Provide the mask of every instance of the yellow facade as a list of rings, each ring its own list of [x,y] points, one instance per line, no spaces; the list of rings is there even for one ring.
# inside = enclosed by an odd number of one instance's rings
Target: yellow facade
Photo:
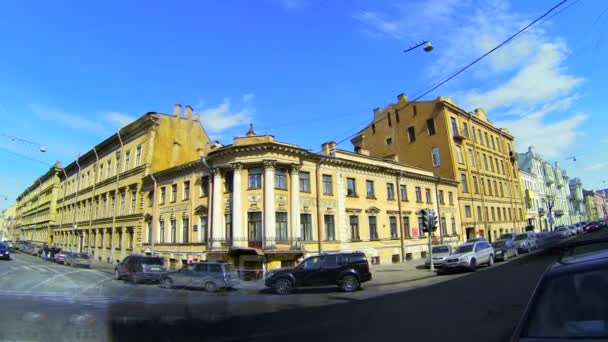
[[[211,147],[209,139],[200,122],[197,114],[192,118],[192,107],[186,106],[183,117],[180,106],[176,104],[173,115],[148,112],[116,133],[94,147],[65,168],[66,177],[61,174],[61,183],[57,204],[57,225],[53,228],[52,242],[65,248],[89,253],[97,260],[108,262],[115,262],[134,252],[142,250],[142,228],[145,224],[144,219],[144,200],[142,188],[143,179],[154,172],[166,169],[204,156]]]
[[[0,216],[0,238],[13,241],[18,241],[19,235],[15,233],[15,225],[16,205],[14,204],[9,207],[3,210]]]
[[[276,142],[272,136],[257,136],[251,130],[246,137],[235,138],[233,144],[211,150],[205,161],[190,163],[179,168],[155,173],[156,185],[146,181],[147,197],[153,197],[153,205],[148,208],[152,240],[144,244],[145,252],[160,255],[168,259],[170,265],[177,266],[193,259],[234,261],[240,271],[255,271],[293,265],[299,258],[323,252],[363,250],[373,263],[391,263],[423,256],[427,249],[427,239],[421,237],[418,227],[418,210],[430,207],[445,218],[443,228],[436,232],[436,242],[455,243],[462,240],[456,182],[436,177],[433,173],[395,162],[335,149],[335,143],[324,144],[325,152],[321,154],[312,153],[291,144]],[[185,216],[191,217],[198,224],[197,235],[186,242],[172,236],[169,220]],[[198,190],[200,195],[191,198],[191,203],[167,203],[172,187],[181,188],[186,180],[199,189],[198,182],[204,183],[205,191]],[[367,194],[367,182],[373,182],[373,193]],[[437,197],[440,192],[445,200],[438,204]],[[185,227],[176,222],[178,233]],[[422,201],[416,200],[419,187]],[[447,201],[450,193],[453,202]]]
[[[61,165],[59,162],[52,166],[45,174],[34,181],[31,186],[22,192],[17,198],[16,207],[15,227],[16,235],[22,240],[26,240],[41,244],[50,242],[51,234],[51,229],[56,221],[56,208],[60,182]]]
[[[501,233],[509,231],[523,231],[525,224],[523,197],[517,171],[517,162],[513,148],[514,137],[505,129],[496,128],[487,118],[484,109],[478,109],[473,113],[469,113],[459,108],[449,99],[441,97],[433,101],[408,102],[406,95],[400,94],[397,103],[390,104],[384,109],[377,108],[374,112],[374,121],[360,132],[352,141],[356,151],[381,158],[397,160],[432,172],[439,176],[459,181],[458,196],[460,214],[463,228],[468,238],[476,236],[489,236],[491,240]]]

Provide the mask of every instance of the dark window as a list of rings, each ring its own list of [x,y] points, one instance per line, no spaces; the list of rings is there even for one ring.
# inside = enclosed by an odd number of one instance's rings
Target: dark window
[[[372,134],[375,134],[375,124],[372,124],[371,126],[372,130]]]
[[[189,241],[189,234],[190,224],[189,219],[188,217],[184,217],[182,220],[182,234],[183,234],[182,238],[182,242],[184,243],[188,243]]]
[[[189,181],[185,181],[183,187],[183,200],[189,200],[190,196],[190,183]]]
[[[325,233],[326,240],[332,241],[335,240],[335,232],[334,215],[324,215]]]
[[[251,168],[249,169],[248,170],[248,188],[251,189],[257,189],[261,188],[262,184],[262,172],[261,168]]]
[[[467,205],[465,205],[465,217],[470,218],[472,217],[471,208],[471,206]]]
[[[431,117],[431,119],[428,119],[426,122],[428,133],[430,135],[435,135],[436,131],[435,128],[434,121]]]
[[[393,239],[398,238],[397,219],[398,218],[394,216],[390,216],[389,219],[389,223],[391,238]]]
[[[313,236],[312,221],[311,214],[300,214],[301,235],[303,240],[306,241],[311,241],[313,240]]]
[[[162,219],[160,220],[159,221],[159,241],[160,243],[164,243],[165,239],[165,229],[164,220]]]
[[[326,195],[332,195],[333,191],[332,180],[332,176],[330,175],[323,175],[323,194]]]
[[[261,247],[262,235],[262,212],[248,212],[248,238],[249,242],[256,246]]]
[[[351,240],[356,241],[360,240],[359,229],[359,225],[358,216],[352,214],[349,218],[350,227],[351,233]]]
[[[286,169],[282,168],[277,168],[275,171],[275,188],[284,190],[287,189],[287,175],[286,177],[287,172]]]
[[[395,111],[395,118],[397,123],[399,123],[400,122],[399,111],[397,108]]]
[[[374,187],[374,185],[373,181],[368,180],[366,181],[366,185],[367,197],[370,198],[375,198]]]
[[[233,190],[233,172],[227,172],[225,175],[224,182],[225,192],[232,192]]]
[[[438,192],[439,196],[439,203],[443,205],[444,203],[445,205],[444,198],[444,192],[443,190],[439,190]]]
[[[418,216],[418,230],[421,237],[424,236],[425,236],[425,234],[423,230],[424,226],[422,217],[420,216]]]
[[[386,144],[388,145],[392,145],[393,140],[391,139],[393,138],[387,138],[386,140]]]
[[[205,197],[208,196],[209,182],[209,177],[206,176],[201,178],[201,189],[200,187],[201,193],[201,197]]]
[[[225,236],[227,240],[232,240],[233,236],[232,219],[232,215],[230,214],[225,214]]]
[[[491,181],[489,178],[487,181],[487,187],[489,195],[492,196]]]
[[[389,113],[387,113],[387,118],[388,126],[391,127],[392,127],[392,123],[391,114]]]
[[[412,109],[413,111],[413,116],[416,116],[417,114],[417,106],[415,105],[414,104]]]
[[[477,217],[479,221],[483,220],[482,215],[481,207],[479,206],[477,206]]]
[[[276,212],[276,224],[277,240],[280,241],[288,241],[288,216],[286,212]]]
[[[177,241],[176,221],[177,220],[173,219],[170,221],[171,237],[171,243],[176,243]]]
[[[444,236],[448,235],[447,228],[446,218],[445,217],[441,217],[441,225],[440,223],[442,233]]]
[[[370,216],[368,217],[369,223],[369,228],[370,240],[377,240],[378,238],[377,224],[377,220],[376,216]]]
[[[423,202],[422,201],[422,196],[421,189],[420,187],[416,187],[415,189],[416,197],[416,201],[419,203]]]
[[[387,183],[387,199],[389,200],[393,200],[395,199],[394,184],[392,183]]]
[[[402,217],[403,223],[404,236],[405,238],[409,238],[411,237],[410,228],[410,223],[409,216],[404,216]]]
[[[303,192],[310,192],[310,173],[308,172],[301,172],[299,173],[300,191]]]
[[[463,134],[468,137],[469,135],[468,127],[466,123],[463,123]]]
[[[208,272],[213,273],[223,273],[221,266],[222,265],[216,264],[208,264]]]
[[[416,141],[415,128],[412,126],[411,125],[408,129],[409,142],[412,143]]]
[[[356,195],[356,183],[354,178],[347,178],[347,196],[350,196],[355,197]]]
[[[457,123],[455,118],[451,117],[451,123],[453,134],[453,136],[457,136],[458,134],[458,128]]]
[[[461,174],[461,180],[462,190],[464,193],[468,193],[468,186],[466,176],[466,174]]]
[[[473,187],[475,194],[479,194],[478,183],[477,178],[476,176],[472,176],[473,182]]]
[[[404,201],[408,201],[407,190],[406,185],[400,185],[401,199]]]
[[[431,193],[430,189],[425,189],[425,195],[427,204],[428,203],[432,203]]]

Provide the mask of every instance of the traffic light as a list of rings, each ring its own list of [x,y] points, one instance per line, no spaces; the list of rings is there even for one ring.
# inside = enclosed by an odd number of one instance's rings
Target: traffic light
[[[420,211],[420,215],[421,219],[422,227],[418,227],[424,232],[428,232],[428,226],[429,220],[428,213],[429,215],[428,209],[421,209]]]
[[[428,219],[428,230],[430,230],[432,232],[436,231],[438,222],[437,223],[437,218],[434,214],[430,213],[433,214],[429,216]]]

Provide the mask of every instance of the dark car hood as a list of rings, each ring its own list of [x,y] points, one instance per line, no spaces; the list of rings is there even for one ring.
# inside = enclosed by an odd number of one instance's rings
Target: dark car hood
[[[5,252],[9,250],[7,246],[0,246],[0,252]]]
[[[289,268],[281,268],[272,270],[267,273],[273,272],[271,273],[276,274],[292,273],[296,271],[296,268],[291,268],[287,267]]]

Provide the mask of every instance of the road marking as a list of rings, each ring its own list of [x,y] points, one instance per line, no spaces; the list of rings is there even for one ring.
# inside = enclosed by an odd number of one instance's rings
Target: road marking
[[[61,274],[57,274],[39,283],[28,289],[28,291],[30,291],[53,280],[55,280],[55,278],[64,278],[69,281],[73,284],[76,285],[74,281],[71,279],[67,277],[67,275],[81,272],[81,270],[76,270],[78,271],[74,271]]]
[[[49,273],[48,272],[45,268],[38,266],[30,266],[30,267],[45,273]]]
[[[109,280],[111,280],[114,278],[112,277],[108,277],[96,283],[95,284],[85,288],[81,290],[79,294],[81,294],[87,291],[92,289],[96,289],[100,287],[103,283]]]
[[[22,267],[21,265],[21,268],[29,271],[31,270],[30,267],[32,266],[27,266],[23,265]]]

